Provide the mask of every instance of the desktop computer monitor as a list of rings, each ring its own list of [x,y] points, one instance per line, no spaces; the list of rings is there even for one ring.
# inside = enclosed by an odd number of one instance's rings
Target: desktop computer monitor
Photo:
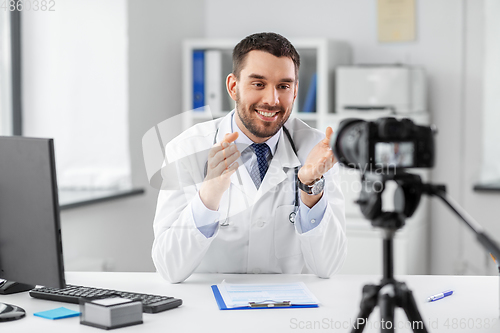
[[[60,288],[65,288],[65,283],[60,225],[59,208],[53,139],[40,139],[12,136],[14,137],[0,137],[0,278],[7,280],[0,289],[0,294],[4,294],[31,289],[36,285]],[[23,316],[22,309],[6,304],[0,304],[0,313],[3,308],[4,314],[0,314],[0,321],[17,319]],[[20,310],[21,314],[14,314]]]

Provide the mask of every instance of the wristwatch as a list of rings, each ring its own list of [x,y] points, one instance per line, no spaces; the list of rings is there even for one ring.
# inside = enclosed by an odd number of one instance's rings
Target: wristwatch
[[[303,191],[310,195],[315,195],[319,194],[323,191],[324,187],[325,180],[323,176],[319,179],[315,180],[312,184],[308,185],[305,184],[300,181],[300,179],[297,179],[298,183],[298,187]]]

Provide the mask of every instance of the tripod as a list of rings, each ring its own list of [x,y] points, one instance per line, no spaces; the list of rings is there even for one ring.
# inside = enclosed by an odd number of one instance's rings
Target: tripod
[[[383,244],[383,277],[379,285],[368,284],[364,286],[362,293],[363,294],[359,313],[352,331],[353,333],[362,332],[373,309],[378,305],[380,309],[381,318],[380,327],[382,332],[394,332],[394,316],[395,308],[399,307],[404,310],[414,332],[427,332],[424,322],[419,312],[411,290],[402,282],[396,281],[393,276],[393,240],[395,232],[404,225],[404,215],[394,212],[389,212],[372,221],[373,226],[382,226],[384,235]]]
[[[406,217],[411,217],[418,206],[422,194],[439,197],[471,230],[483,247],[495,257],[500,259],[500,247],[477,222],[472,219],[459,205],[446,195],[446,187],[442,185],[426,184],[422,183],[421,178],[417,175],[401,171],[396,175],[395,170],[386,174],[364,173],[362,177],[362,187],[358,203],[364,216],[371,221],[373,226],[381,228],[384,234],[383,245],[383,277],[379,285],[364,285],[363,290],[363,295],[357,320],[352,330],[353,333],[362,332],[373,309],[378,305],[380,309],[381,319],[381,332],[394,332],[394,312],[396,307],[402,308],[410,321],[414,332],[428,332],[418,310],[412,293],[405,283],[396,281],[393,276],[393,240],[395,232],[404,226]],[[381,195],[385,188],[386,180],[394,180],[398,186],[394,196],[395,212],[383,212]]]

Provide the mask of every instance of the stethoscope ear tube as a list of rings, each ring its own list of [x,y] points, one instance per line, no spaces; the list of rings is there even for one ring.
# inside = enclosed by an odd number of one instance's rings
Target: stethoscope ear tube
[[[294,200],[294,210],[293,212],[289,214],[289,219],[290,223],[294,224],[298,213],[299,207],[299,199],[298,178],[298,167],[295,167],[294,170],[295,173],[294,178],[295,185],[294,190],[295,199]],[[293,141],[289,132],[286,128],[287,127],[283,126],[284,133],[285,133],[296,156],[298,157],[297,151]]]
[[[298,187],[298,167],[295,167],[294,174],[295,172],[294,179],[295,184],[294,191],[295,198],[294,201],[294,211],[289,214],[289,222],[293,224],[295,223],[296,217],[298,213],[299,206]]]

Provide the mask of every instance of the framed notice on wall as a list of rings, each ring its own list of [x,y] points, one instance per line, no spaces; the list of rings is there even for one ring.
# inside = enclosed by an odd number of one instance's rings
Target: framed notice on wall
[[[378,38],[379,42],[394,42],[415,41],[415,0],[378,0]]]

